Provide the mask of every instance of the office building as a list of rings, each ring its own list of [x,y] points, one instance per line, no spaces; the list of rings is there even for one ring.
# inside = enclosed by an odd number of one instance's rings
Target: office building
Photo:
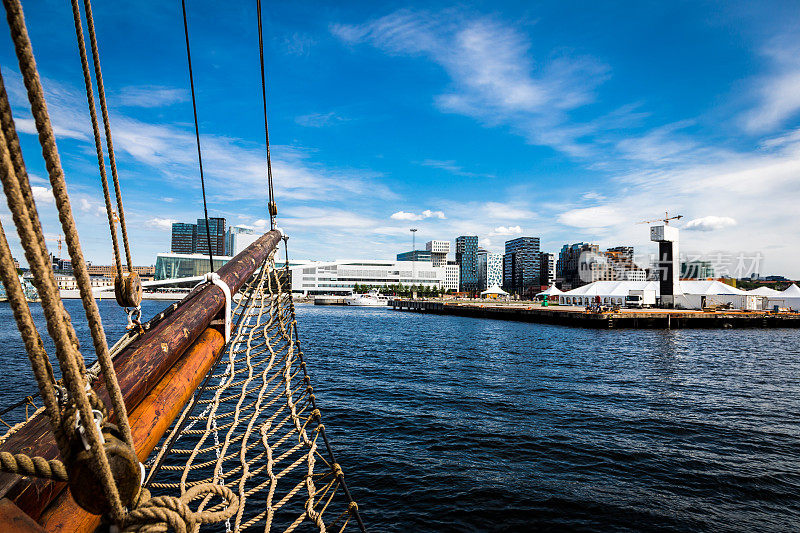
[[[292,292],[306,294],[348,294],[352,292],[355,284],[375,287],[384,287],[396,285],[438,288],[443,288],[446,276],[446,267],[435,267],[429,262],[367,260],[351,261],[340,260],[331,262],[314,262],[290,267]]]
[[[171,245],[171,253],[185,253],[187,254],[196,253],[197,247],[197,226],[194,224],[177,222],[172,224]]]
[[[503,287],[508,293],[533,297],[540,289],[540,239],[535,237],[521,237],[505,242],[505,253],[503,261]]]
[[[225,229],[226,221],[224,218],[209,217],[208,222],[208,232],[205,218],[197,219],[197,226],[196,253],[209,255],[209,244],[208,235],[210,232],[211,242],[211,253],[214,255],[226,255],[226,251],[225,247],[226,241],[226,233]]]
[[[442,287],[443,290],[448,291],[458,291],[460,284],[460,266],[454,261],[449,261],[443,266],[445,269],[445,281]]]
[[[397,261],[420,261],[431,262],[431,252],[424,250],[416,250],[412,251],[400,253],[396,256]]]
[[[555,282],[555,254],[544,252],[540,252],[540,286],[549,286]]]
[[[450,241],[433,240],[426,243],[426,251],[430,252],[430,259],[434,267],[444,266],[448,263],[447,257],[450,252]]]
[[[483,291],[496,285],[499,286],[503,284],[503,254],[495,253],[482,250],[477,253],[478,279],[478,290]]]
[[[459,290],[465,292],[476,292],[478,288],[477,258],[478,244],[478,236],[459,236],[456,240],[456,248],[455,252],[456,258],[456,263],[460,265],[460,286]]]
[[[232,256],[236,256],[251,244],[255,242],[261,235],[257,234],[253,229],[247,226],[239,225],[229,227],[226,233],[226,246],[225,255]]]
[[[599,255],[599,246],[594,244],[582,243],[568,244],[563,245],[556,263],[556,282],[560,289],[565,291],[577,288],[593,281],[593,277],[597,276],[598,263],[593,260]],[[596,273],[591,273],[594,267]]]

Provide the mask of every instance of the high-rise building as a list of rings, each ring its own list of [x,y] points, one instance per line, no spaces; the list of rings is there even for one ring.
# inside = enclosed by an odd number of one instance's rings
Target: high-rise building
[[[423,261],[430,262],[432,261],[430,252],[423,250],[415,250],[397,254],[396,257],[397,261]]]
[[[563,245],[556,263],[556,280],[559,285],[561,290],[566,291],[585,285],[592,281],[592,276],[587,276],[585,271],[582,276],[581,269],[582,264],[585,270],[587,265],[595,264],[589,258],[599,255],[599,246],[594,244],[582,243],[568,244]]]
[[[171,243],[171,253],[181,253],[189,254],[197,252],[197,226],[194,224],[177,222],[172,224]]]
[[[225,226],[226,222],[225,218],[218,218],[212,217],[208,219],[208,232],[205,218],[197,219],[197,224],[196,253],[206,255],[209,253],[208,246],[208,235],[210,232],[211,240],[212,255],[226,255],[226,235]]]
[[[483,291],[496,285],[498,286],[502,285],[503,279],[503,254],[495,253],[484,250],[480,250],[477,254],[478,278],[478,290]]]
[[[544,252],[540,252],[540,285],[543,286],[547,285],[548,286],[555,282],[555,254]]]
[[[478,236],[459,236],[456,240],[456,261],[460,266],[460,291],[473,292],[478,290],[477,256],[478,246]]]
[[[230,227],[226,233],[226,246],[225,255],[232,256],[236,256],[261,236],[248,226],[236,225]]]
[[[540,290],[540,239],[535,237],[520,237],[505,242],[505,253],[503,261],[503,285],[506,291],[513,294],[533,296]]]
[[[450,241],[433,240],[426,243],[426,251],[430,252],[430,259],[434,267],[443,266],[447,264],[447,256],[450,251]]]

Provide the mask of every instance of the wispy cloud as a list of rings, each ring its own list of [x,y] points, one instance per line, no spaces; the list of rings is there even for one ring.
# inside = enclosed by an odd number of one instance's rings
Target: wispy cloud
[[[422,166],[441,169],[454,175],[468,177],[494,177],[492,174],[480,173],[466,170],[461,166],[457,164],[455,160],[444,160],[426,159],[419,163]]]
[[[591,57],[552,54],[534,59],[529,40],[523,33],[492,18],[451,11],[436,13],[403,9],[380,18],[358,25],[335,24],[331,26],[332,33],[348,44],[368,43],[391,54],[424,56],[441,66],[450,76],[452,86],[445,92],[437,96],[435,102],[442,111],[470,116],[490,125],[504,124],[510,126],[534,143],[551,146],[567,151],[581,151],[576,139],[588,132],[586,128],[567,126],[566,113],[595,101],[594,89],[608,77],[608,67]]]
[[[301,126],[317,128],[327,127],[349,121],[349,119],[334,111],[324,113],[313,113],[296,117],[295,122]]]
[[[143,85],[141,86],[132,86],[124,87],[115,94],[114,102],[118,105],[128,107],[135,107],[154,108],[167,106],[187,101],[189,96],[185,90],[176,88],[153,85]]]
[[[800,45],[785,38],[776,38],[763,51],[763,56],[768,60],[770,72],[757,80],[757,87],[755,91],[757,104],[743,115],[743,122],[745,129],[753,133],[764,133],[781,126],[789,119],[800,114]]]

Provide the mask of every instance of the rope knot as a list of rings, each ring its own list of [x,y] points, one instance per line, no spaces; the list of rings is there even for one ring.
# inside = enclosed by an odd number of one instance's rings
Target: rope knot
[[[343,471],[338,463],[333,463],[332,465],[332,469],[334,473],[337,477],[340,476],[344,476]]]
[[[237,512],[239,505],[239,498],[230,488],[212,483],[204,483],[192,487],[180,497],[164,496],[149,498],[149,493],[143,491],[139,507],[129,513],[126,518],[124,531],[134,533],[174,531],[178,533],[191,533],[198,524],[218,523],[227,520]],[[188,504],[193,500],[212,495],[222,496],[226,503],[222,510],[214,512],[206,510],[192,511]]]
[[[348,506],[348,511],[351,513],[353,513],[359,510],[358,504],[354,501],[351,501]]]
[[[310,412],[311,417],[319,421],[321,420],[321,413],[319,409],[315,409]]]

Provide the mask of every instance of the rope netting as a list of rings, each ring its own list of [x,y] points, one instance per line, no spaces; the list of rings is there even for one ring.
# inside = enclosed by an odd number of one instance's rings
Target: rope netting
[[[335,460],[322,425],[297,335],[297,323],[290,291],[284,291],[289,275],[285,269],[276,270],[272,257],[240,292],[234,314],[235,329],[221,358],[160,444],[150,462],[146,484],[153,495],[185,493],[196,486],[211,483],[228,487],[239,496],[239,509],[226,523],[226,531],[344,531],[350,522],[363,529],[357,507],[347,490],[341,468]],[[201,512],[210,500],[206,497],[197,509]],[[222,510],[224,503],[205,509],[211,511]]]

